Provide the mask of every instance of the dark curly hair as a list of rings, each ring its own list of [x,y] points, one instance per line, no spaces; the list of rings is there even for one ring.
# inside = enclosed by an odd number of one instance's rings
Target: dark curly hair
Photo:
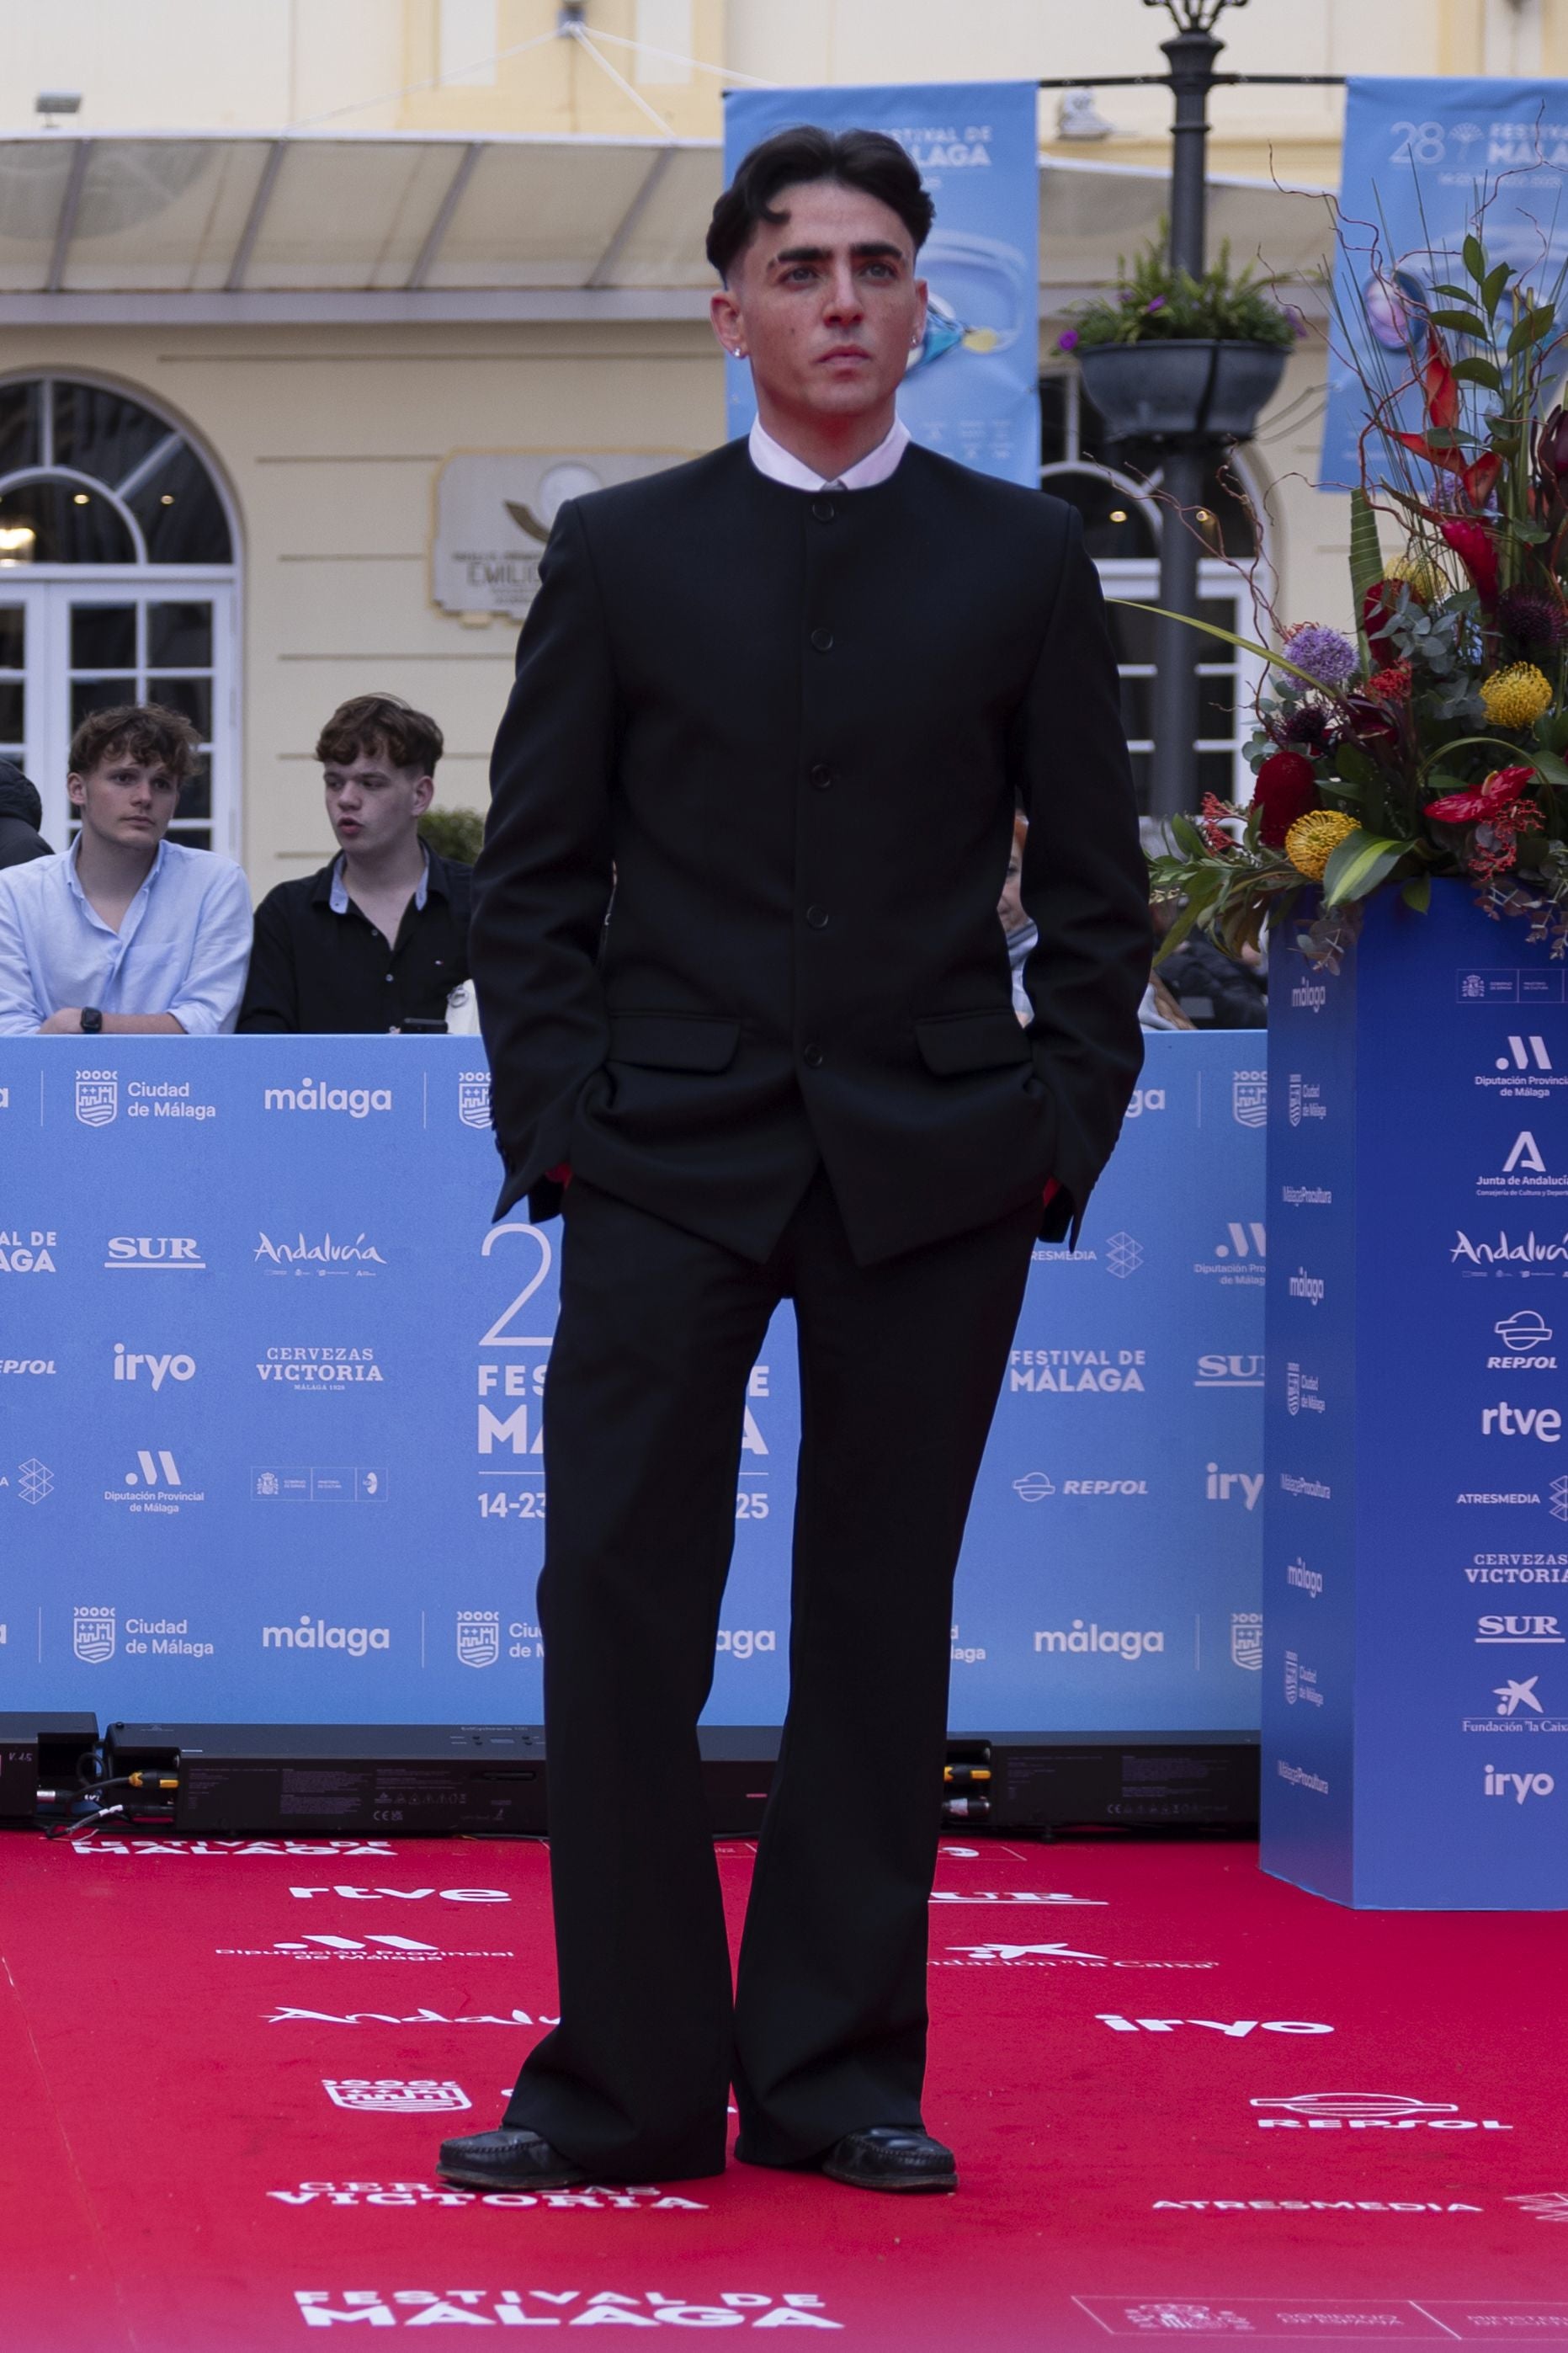
[[[163,766],[175,781],[183,783],[193,775],[199,764],[201,739],[195,727],[183,715],[158,703],[120,705],[91,712],[73,733],[68,756],[69,773],[86,777],[114,755],[128,756],[143,766]]]
[[[714,207],[706,242],[707,259],[724,280],[763,221],[776,226],[788,217],[787,210],[774,209],[774,198],[786,186],[832,180],[878,199],[896,214],[909,232],[917,253],[930,233],[935,208],[910,156],[899,142],[884,133],[858,128],[837,133],[804,123],[779,132],[753,147],[742,160],[730,185]]]

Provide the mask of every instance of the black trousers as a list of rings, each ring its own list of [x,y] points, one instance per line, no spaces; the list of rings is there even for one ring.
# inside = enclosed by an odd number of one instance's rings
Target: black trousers
[[[601,2179],[679,2179],[723,2169],[729,2084],[734,2083],[743,2158],[780,2167],[810,2160],[847,2132],[873,2125],[918,2125],[925,2052],[927,1915],[938,1833],[954,1565],[1026,1277],[1039,1204],[910,1256],[863,1269],[852,1258],[828,1184],[817,1175],[769,1261],[757,1265],[576,1180],[566,1197],[560,1314],[545,1401],[548,1549],[540,1584],[561,2024],[530,2054],[506,2113]],[[775,1304],[792,1297],[799,1332],[802,1429],[794,1546],[790,1708],[760,1843],[734,1996],[695,1729],[708,1694],[732,1537],[747,1379]]]

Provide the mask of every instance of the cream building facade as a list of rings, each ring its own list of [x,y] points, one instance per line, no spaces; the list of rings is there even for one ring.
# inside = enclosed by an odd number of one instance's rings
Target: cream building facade
[[[384,686],[432,711],[447,735],[437,800],[478,809],[542,528],[574,488],[710,448],[724,432],[721,369],[707,324],[702,234],[718,187],[725,83],[907,81],[1155,72],[1165,15],[1124,0],[74,0],[69,9],[0,1],[0,746],[25,759],[63,828],[64,744],[82,709],[150,691],[187,708],[212,742],[209,780],[181,815],[185,836],[243,857],[256,892],[321,861],[331,846],[310,750],[322,718],[346,694]],[[1293,617],[1344,618],[1344,502],[1313,490],[1323,377],[1321,263],[1338,169],[1342,93],[1305,87],[1216,92],[1213,232],[1280,272],[1314,323],[1238,472],[1265,522],[1256,574],[1276,609]],[[1058,92],[1041,92],[1045,480],[1085,506],[1110,585],[1136,595],[1152,589],[1158,514],[1136,481],[1102,471],[1056,334],[1068,307],[1154,228],[1164,201],[1166,93],[1145,88],[1100,92],[1090,138],[1063,136]],[[1252,72],[1568,73],[1568,0],[1249,0],[1221,21],[1228,68]],[[1249,622],[1254,552],[1216,485],[1216,554],[1203,580],[1215,609]],[[1215,665],[1205,701],[1204,779],[1224,791],[1236,772],[1239,677]],[[1149,647],[1123,622],[1130,733],[1141,741]]]

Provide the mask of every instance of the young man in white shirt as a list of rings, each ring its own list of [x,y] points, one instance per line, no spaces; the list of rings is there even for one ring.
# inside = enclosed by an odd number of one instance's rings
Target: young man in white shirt
[[[0,1034],[211,1034],[233,1029],[245,981],[251,935],[250,895],[242,871],[234,861],[165,840],[182,790],[198,764],[199,738],[184,716],[154,704],[108,709],[86,718],[73,737],[68,790],[81,820],[78,840],[68,851],[0,872]]]

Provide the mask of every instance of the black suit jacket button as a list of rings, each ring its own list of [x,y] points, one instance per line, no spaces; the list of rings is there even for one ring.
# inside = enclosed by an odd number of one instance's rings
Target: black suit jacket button
[[[809,779],[812,786],[818,790],[826,790],[830,786],[832,780],[831,771],[826,765],[819,763],[813,765],[809,772]]]
[[[833,500],[823,498],[814,501],[812,511],[814,518],[823,524],[830,522],[835,519],[837,511]]]
[[[831,650],[834,641],[832,631],[826,628],[818,628],[812,630],[809,641],[813,649],[824,654]]]
[[[819,1044],[814,1041],[806,1044],[803,1049],[802,1059],[807,1068],[815,1070],[822,1067],[826,1060],[825,1051]]]
[[[806,909],[806,922],[811,928],[820,931],[827,927],[830,920],[828,912],[823,907],[814,904]]]

